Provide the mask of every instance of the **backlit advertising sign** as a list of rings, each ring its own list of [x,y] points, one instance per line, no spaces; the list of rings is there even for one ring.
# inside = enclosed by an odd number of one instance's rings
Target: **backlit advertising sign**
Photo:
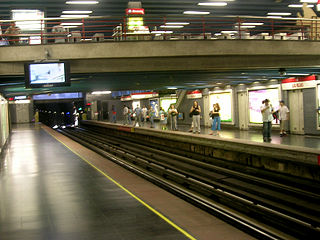
[[[250,89],[248,93],[249,99],[249,122],[251,123],[255,123],[259,124],[262,123],[262,116],[261,111],[260,109],[263,104],[262,103],[263,100],[268,99],[270,100],[270,104],[273,106],[274,110],[277,110],[279,106],[279,92],[278,88],[273,88],[271,89],[251,90]],[[277,124],[275,119],[272,124]]]
[[[210,112],[213,108],[213,104],[218,103],[220,107],[220,114],[221,122],[232,122],[232,92],[228,91],[230,92],[226,92],[216,93],[210,94],[210,100],[209,98],[210,106]]]
[[[175,104],[177,100],[176,98],[164,98],[160,100],[160,105],[164,110],[165,111],[167,112],[171,104]]]

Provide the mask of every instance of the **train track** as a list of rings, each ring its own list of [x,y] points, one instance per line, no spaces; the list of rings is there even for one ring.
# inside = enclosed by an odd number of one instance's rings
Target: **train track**
[[[298,179],[283,178],[280,174],[275,174],[259,172],[260,177],[247,173],[249,169],[239,169],[211,164],[198,160],[196,155],[191,158],[181,154],[169,152],[164,149],[156,149],[145,143],[141,143],[122,138],[118,136],[110,136],[88,129],[62,130],[58,131],[83,145],[160,186],[184,199],[217,216],[248,233],[260,239],[319,239],[320,233],[320,201],[319,186],[310,186],[309,182],[305,182]],[[298,188],[294,182],[298,182]]]

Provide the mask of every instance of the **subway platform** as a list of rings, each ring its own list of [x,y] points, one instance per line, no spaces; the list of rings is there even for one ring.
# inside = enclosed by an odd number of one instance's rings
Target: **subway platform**
[[[280,137],[279,130],[274,128],[272,131],[271,140],[271,144],[279,145],[296,146],[320,150],[320,136],[308,135],[301,135],[289,134],[283,137]],[[240,139],[245,141],[259,143],[263,143],[262,130],[244,130],[232,129],[228,126],[223,126],[222,124],[221,128],[222,128],[218,135],[214,135],[211,137],[218,137],[222,139]],[[192,132],[189,132],[190,128],[190,125],[178,125],[178,132],[188,132],[192,135]],[[208,135],[212,132],[210,128],[201,126],[201,136]],[[150,126],[151,126],[149,122],[147,122],[141,126],[142,128],[151,129]],[[160,130],[161,128],[160,124],[157,121],[155,124],[155,128],[151,128]],[[115,124],[123,125],[123,121],[119,121]],[[166,130],[170,130],[170,126],[169,123],[166,127]],[[264,144],[269,144],[268,142]]]
[[[0,240],[30,239],[34,240],[41,239],[118,239],[247,239],[254,239],[248,235],[207,213],[193,206],[113,163],[105,159],[101,156],[45,126],[40,125],[24,125],[14,126],[10,141],[6,150],[0,160]]]

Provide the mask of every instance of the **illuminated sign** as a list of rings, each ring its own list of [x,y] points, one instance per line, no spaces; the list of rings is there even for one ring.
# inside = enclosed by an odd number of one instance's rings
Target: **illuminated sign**
[[[187,99],[197,99],[202,98],[202,92],[198,90],[194,90],[196,91],[191,91],[187,93]]]
[[[122,98],[121,96],[121,101],[128,101],[132,100],[131,96],[123,96]]]
[[[126,9],[126,14],[129,15],[144,15],[145,13],[144,9],[142,8],[130,8]]]
[[[250,123],[262,123],[262,116],[260,108],[262,105],[262,101],[266,99],[269,99],[272,106],[277,108],[279,105],[279,92],[278,88],[274,88],[272,89],[251,90],[249,92],[249,119]],[[276,124],[276,120],[274,120],[272,124]]]
[[[159,94],[154,92],[147,92],[143,93],[132,93],[131,96],[132,99],[144,99],[148,98],[157,97],[159,96]]]
[[[161,99],[160,100],[160,106],[165,110],[163,111],[168,111],[169,108],[171,104],[175,104],[177,100],[176,98],[163,98]]]
[[[213,108],[213,104],[218,103],[220,107],[220,117],[222,122],[232,122],[232,92],[222,92],[220,93],[214,93],[210,95],[210,110],[214,109]]]

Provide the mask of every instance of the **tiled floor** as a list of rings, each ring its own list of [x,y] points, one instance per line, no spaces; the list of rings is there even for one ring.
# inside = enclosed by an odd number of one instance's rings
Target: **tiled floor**
[[[320,150],[320,136],[300,135],[293,135],[289,134],[284,137],[280,137],[278,129],[272,132],[272,139],[271,143],[276,144],[280,144],[292,146],[298,146],[312,148]],[[232,138],[242,139],[255,142],[263,142],[262,134],[261,130],[239,131],[241,130],[226,128],[228,129],[224,129],[222,125],[222,129],[219,135],[221,138],[225,138],[234,139]],[[191,127],[187,125],[179,125],[178,128],[179,131],[187,132]],[[201,127],[201,134],[206,134],[207,136],[211,132],[210,128],[206,127],[207,128]],[[150,124],[148,122],[142,127],[150,128]],[[156,129],[160,129],[160,125],[156,122],[155,127]],[[122,124],[122,122],[118,122],[118,124]]]
[[[39,128],[34,128],[24,125],[24,127],[14,128],[6,155],[0,160],[0,240],[20,240],[55,239],[59,240],[70,239],[105,239],[109,240],[134,239],[188,239],[184,235],[167,223],[89,165],[43,130]]]

